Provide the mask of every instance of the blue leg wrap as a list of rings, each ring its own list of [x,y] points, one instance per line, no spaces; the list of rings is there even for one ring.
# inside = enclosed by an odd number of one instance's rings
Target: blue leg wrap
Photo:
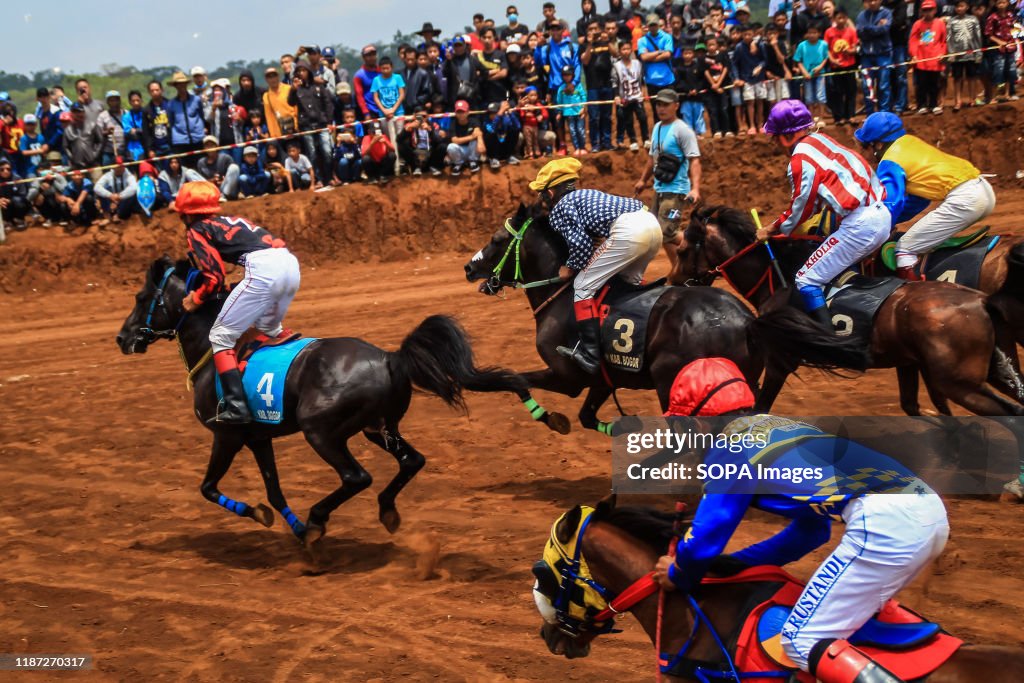
[[[281,513],[286,522],[291,528],[295,535],[301,537],[306,530],[304,525],[290,509],[289,507],[284,507],[281,511]]]
[[[240,501],[236,501],[221,494],[217,502],[218,504],[228,510],[240,516],[246,516],[249,510],[249,506],[245,503]]]
[[[805,284],[799,286],[798,290],[800,294],[807,312],[809,313],[826,306],[824,295],[822,288],[818,286]]]

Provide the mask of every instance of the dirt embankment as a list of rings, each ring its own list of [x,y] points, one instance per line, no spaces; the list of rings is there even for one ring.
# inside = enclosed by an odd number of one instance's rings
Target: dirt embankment
[[[525,187],[543,160],[459,178],[402,178],[384,189],[374,186],[351,186],[324,193],[302,193],[262,198],[227,205],[226,210],[246,216],[286,239],[307,266],[328,262],[393,261],[426,253],[476,250],[485,234],[497,227],[518,201],[531,199]],[[26,288],[43,287],[59,291],[136,280],[144,263],[161,254],[181,255],[184,251],[181,225],[176,215],[163,211],[145,225],[140,219],[70,237],[58,229],[35,228],[10,235],[7,244],[0,248],[0,291],[13,295]],[[952,153],[965,156],[986,172],[998,174],[993,183],[998,187],[1024,186],[1014,175],[1024,167],[1024,105],[1004,104],[937,117],[908,117],[907,129]],[[786,156],[761,135],[754,139],[709,140],[701,144],[704,158],[704,199],[775,211],[782,208],[789,192],[785,176]],[[595,155],[585,159],[584,185],[628,195],[648,157],[626,152]],[[841,141],[855,146],[851,128],[825,130]]]

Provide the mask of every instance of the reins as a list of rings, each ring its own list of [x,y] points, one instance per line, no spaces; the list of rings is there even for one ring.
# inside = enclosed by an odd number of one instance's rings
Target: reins
[[[533,222],[533,218],[527,218],[518,230],[512,227],[511,218],[507,218],[503,226],[512,237],[502,257],[492,271],[492,276],[486,281],[485,286],[490,294],[496,295],[505,287],[527,290],[563,282],[562,286],[532,311],[536,316],[570,287],[572,280],[563,281],[561,277],[555,277],[524,283],[521,265],[521,245],[527,231]],[[502,273],[509,259],[514,253],[514,271],[512,280],[502,280]]]
[[[208,348],[196,365],[190,368],[178,332],[189,315],[185,311],[173,329],[159,330],[152,330],[153,316],[158,307],[162,308],[168,313],[165,301],[164,291],[171,276],[175,270],[175,266],[170,266],[164,273],[157,287],[156,292],[150,303],[144,325],[139,328],[139,333],[145,335],[150,342],[160,339],[177,339],[179,354],[187,372],[186,383],[187,390],[192,391],[195,377],[201,369],[209,363],[213,356],[212,348]],[[192,284],[199,271],[193,268],[188,274],[185,281],[185,291],[189,292]]]

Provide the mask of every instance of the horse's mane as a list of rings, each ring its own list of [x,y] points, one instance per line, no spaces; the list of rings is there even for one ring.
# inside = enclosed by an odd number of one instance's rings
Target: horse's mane
[[[711,205],[694,210],[690,226],[697,225],[703,226],[710,222],[715,223],[721,232],[730,238],[740,243],[745,244],[753,240],[756,235],[756,228],[751,217],[747,212],[724,205]]]
[[[151,266],[149,276],[151,281],[154,285],[158,284],[163,275],[168,268],[173,268],[175,276],[183,280],[187,278],[189,272],[192,267],[191,263],[186,259],[181,259],[174,261],[166,254],[161,257],[155,259]]]

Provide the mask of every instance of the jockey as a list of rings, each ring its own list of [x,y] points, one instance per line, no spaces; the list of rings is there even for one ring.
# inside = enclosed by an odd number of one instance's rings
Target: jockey
[[[616,274],[632,284],[640,284],[645,270],[661,248],[662,234],[657,217],[646,209],[641,201],[589,189],[579,190],[576,186],[582,166],[576,158],[562,158],[547,163],[529,185],[530,189],[539,193],[542,204],[549,212],[550,226],[564,238],[569,248],[567,263],[560,267],[559,275],[564,281],[574,277],[574,309],[581,339],[575,348],[557,347],[560,354],[573,358],[588,374],[596,374],[600,363],[600,322],[594,298],[602,287]]]
[[[855,134],[856,139],[872,151],[879,161],[877,173],[886,191],[886,202],[895,224],[907,221],[924,209],[932,201],[941,201],[940,205],[919,220],[898,240],[896,247],[897,275],[908,280],[924,280],[923,276],[914,271],[920,254],[929,252],[949,237],[991,214],[996,202],[994,190],[978,169],[968,161],[944,152],[913,135],[907,134],[899,117],[886,111],[870,114]]]
[[[758,232],[758,238],[763,240],[776,233],[788,235],[822,207],[831,208],[840,226],[811,256],[795,276],[795,283],[808,313],[827,329],[833,329],[824,298],[823,288],[844,270],[857,263],[882,246],[890,232],[891,215],[883,202],[884,190],[867,162],[858,154],[825,135],[811,131],[815,120],[802,101],[782,100],[773,107],[762,129],[791,153],[788,175],[793,189],[790,207],[768,227]]]
[[[721,434],[743,435],[739,453],[733,445],[708,450],[703,462],[795,469],[821,463],[824,472],[812,479],[765,480],[755,483],[740,478],[708,480],[688,534],[678,543],[676,557],[664,556],[658,561],[654,576],[664,589],[690,592],[700,584],[712,560],[722,553],[749,507],[791,519],[789,525],[776,535],[732,554],[735,558],[751,565],[782,565],[798,560],[829,541],[832,519],[846,523],[840,543],[809,580],[781,632],[782,647],[792,662],[824,683],[895,683],[899,680],[846,640],[939,555],[950,533],[946,511],[938,495],[899,462],[856,443],[825,434],[816,427],[777,416],[751,414],[755,399],[736,364],[724,358],[705,358],[690,363],[678,375],[672,388],[669,415],[698,416],[737,415],[736,419],[715,429]],[[879,477],[864,475],[878,469]],[[843,458],[834,457],[839,446]]]
[[[194,312],[213,294],[224,287],[225,276],[224,263],[228,262],[245,266],[245,276],[242,282],[233,288],[214,323],[209,335],[215,365],[223,390],[223,404],[207,423],[245,424],[252,421],[233,349],[239,337],[252,325],[272,338],[283,332],[282,320],[299,286],[300,276],[298,260],[286,249],[283,240],[274,238],[268,231],[241,218],[221,216],[220,193],[215,184],[204,182],[187,182],[181,186],[175,204],[185,226],[190,252],[201,273],[201,284],[184,298],[183,307],[188,314]]]

